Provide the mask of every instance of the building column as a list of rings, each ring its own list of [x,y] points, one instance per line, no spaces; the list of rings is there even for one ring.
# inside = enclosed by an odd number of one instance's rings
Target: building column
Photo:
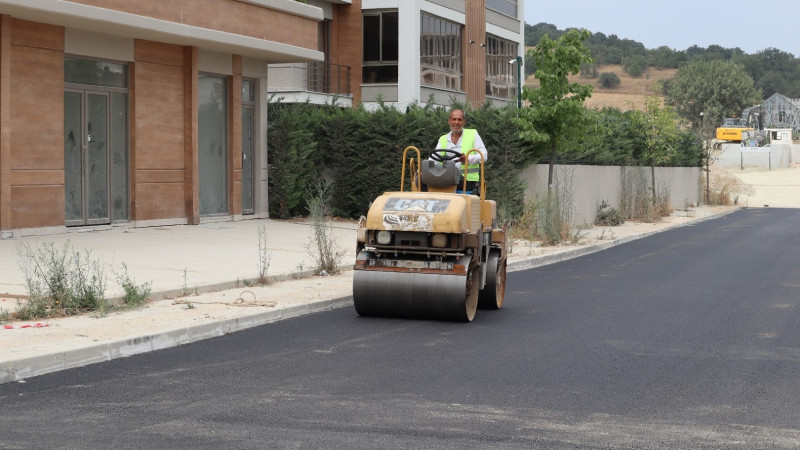
[[[242,210],[242,201],[241,197],[242,189],[242,77],[242,57],[238,55],[232,55],[232,74],[229,85],[229,100],[228,129],[229,153],[228,168],[229,190],[228,194],[229,202],[229,213],[233,216],[241,216]]]
[[[199,184],[198,179],[199,161],[198,154],[199,150],[198,143],[198,119],[199,115],[198,104],[198,86],[199,80],[198,57],[198,48],[193,46],[184,47],[184,184],[186,217],[189,224],[200,224],[199,203]]]
[[[464,61],[464,81],[467,102],[473,107],[479,107],[485,102],[486,96],[485,92],[486,72],[486,13],[485,0],[471,0],[466,3],[465,34],[462,38],[462,48],[466,49],[465,53],[466,57]],[[470,41],[474,40],[475,44],[469,45]]]
[[[10,78],[11,68],[11,17],[7,15],[0,15],[0,232],[11,229],[11,131],[10,127],[11,119],[11,82]],[[6,237],[3,232],[2,237]]]

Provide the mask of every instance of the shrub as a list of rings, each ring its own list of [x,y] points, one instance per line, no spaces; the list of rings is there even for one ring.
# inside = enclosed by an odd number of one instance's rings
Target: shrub
[[[106,276],[98,260],[90,260],[90,252],[86,251],[83,257],[72,249],[68,241],[61,249],[57,249],[53,243],[45,243],[38,248],[25,243],[19,243],[16,248],[19,259],[19,265],[24,277],[29,294],[29,300],[17,309],[17,317],[23,320],[54,316],[72,315],[105,308],[106,302],[105,298]]]
[[[595,224],[602,226],[616,226],[624,223],[624,217],[620,211],[611,207],[604,199],[598,208]]]
[[[315,260],[315,271],[321,275],[326,273],[331,274],[338,272],[341,260],[346,253],[339,248],[337,241],[333,235],[332,228],[326,218],[326,214],[331,197],[332,189],[331,183],[324,179],[317,179],[308,185],[311,195],[308,200],[308,208],[314,232],[313,236],[306,247],[308,254]]]
[[[620,78],[613,72],[603,72],[599,77],[599,84],[602,88],[611,89],[615,88],[619,86],[621,82]]]
[[[140,283],[142,284],[137,283],[133,277],[128,274],[126,263],[122,263],[122,273],[115,274],[117,281],[122,288],[124,293],[123,298],[123,303],[125,306],[134,307],[139,306],[145,303],[151,291],[152,286],[152,282]]]
[[[645,58],[641,55],[634,55],[628,58],[624,64],[624,69],[628,75],[632,77],[637,78],[641,76],[645,72],[647,68],[647,63]]]

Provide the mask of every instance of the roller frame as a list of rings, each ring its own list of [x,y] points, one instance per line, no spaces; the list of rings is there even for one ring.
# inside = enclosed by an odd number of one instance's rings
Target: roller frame
[[[408,318],[417,318],[468,322],[473,320],[478,301],[479,266],[473,263],[471,256],[465,256],[458,261],[455,271],[420,270],[412,271],[381,267],[371,267],[367,269],[354,270],[353,281],[353,296],[355,308],[359,315]]]

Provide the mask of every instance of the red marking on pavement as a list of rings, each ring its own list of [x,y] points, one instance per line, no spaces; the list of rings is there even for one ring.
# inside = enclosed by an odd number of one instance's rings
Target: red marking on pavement
[[[40,328],[49,327],[49,324],[37,323],[35,324],[25,324],[18,327],[18,328],[22,329],[27,328]],[[13,329],[16,327],[15,326],[5,324],[7,325],[3,325],[4,330],[5,329]]]

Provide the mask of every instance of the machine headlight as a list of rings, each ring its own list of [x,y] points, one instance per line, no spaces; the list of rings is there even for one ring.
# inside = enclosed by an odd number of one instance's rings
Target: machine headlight
[[[447,234],[437,233],[432,236],[431,241],[431,245],[434,247],[439,248],[443,248],[447,246]]]
[[[383,245],[387,245],[391,243],[391,241],[392,235],[390,231],[386,230],[380,230],[382,231],[378,231],[376,237],[377,243]]]

